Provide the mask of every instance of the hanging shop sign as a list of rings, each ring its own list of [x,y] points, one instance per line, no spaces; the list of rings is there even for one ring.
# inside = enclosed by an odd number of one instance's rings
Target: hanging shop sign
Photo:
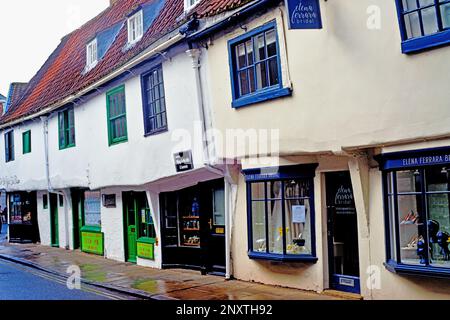
[[[138,241],[137,244],[137,255],[140,259],[141,258],[149,260],[154,260],[154,241]]]
[[[114,194],[104,194],[103,197],[103,207],[108,208],[116,208],[116,195]]]
[[[322,29],[322,24],[320,8],[319,0],[285,0],[285,1],[289,16],[289,29]]]
[[[104,238],[103,233],[86,231],[82,231],[81,234],[81,239],[82,239],[81,243],[82,251],[88,253],[96,254],[99,255],[103,255],[104,253]]]
[[[174,156],[175,163],[177,172],[183,172],[188,171],[194,169],[192,157],[192,151],[188,151],[184,152],[176,153]]]

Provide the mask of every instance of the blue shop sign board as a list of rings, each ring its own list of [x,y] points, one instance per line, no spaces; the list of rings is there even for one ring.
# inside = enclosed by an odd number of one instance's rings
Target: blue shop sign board
[[[322,29],[322,23],[319,0],[285,0],[285,1],[289,16],[289,29]]]
[[[383,154],[378,157],[382,165],[382,169],[386,170],[393,169],[410,168],[427,166],[440,165],[450,165],[450,148],[434,148],[436,149],[418,150],[407,152],[402,152],[390,154]]]

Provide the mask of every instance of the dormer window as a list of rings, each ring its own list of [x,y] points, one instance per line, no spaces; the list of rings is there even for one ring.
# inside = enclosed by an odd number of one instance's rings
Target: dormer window
[[[88,70],[92,68],[97,64],[98,60],[97,40],[96,38],[90,42],[87,46],[87,54],[86,67]]]
[[[133,44],[137,42],[142,38],[143,34],[143,12],[141,9],[140,11],[136,13],[129,18],[128,19],[128,43],[129,45]]]
[[[201,0],[184,0],[184,4],[185,12],[189,11],[190,10],[196,6],[200,1]]]

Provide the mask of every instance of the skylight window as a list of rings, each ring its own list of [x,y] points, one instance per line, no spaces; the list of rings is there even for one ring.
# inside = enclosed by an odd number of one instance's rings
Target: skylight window
[[[98,61],[98,55],[97,38],[96,38],[90,42],[87,46],[87,54],[86,67],[88,70],[94,68]]]
[[[141,10],[135,14],[128,19],[128,43],[129,45],[133,44],[137,42],[142,38],[143,34],[143,11]]]

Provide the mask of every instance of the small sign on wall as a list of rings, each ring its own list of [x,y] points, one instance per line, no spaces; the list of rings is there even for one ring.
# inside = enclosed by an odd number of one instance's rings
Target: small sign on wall
[[[106,208],[116,208],[116,195],[114,194],[104,194],[103,197],[103,206]]]
[[[149,260],[155,260],[154,251],[154,243],[138,242],[137,243],[137,255],[140,259],[141,258]]]
[[[322,29],[322,23],[319,0],[285,0],[285,4],[289,15],[289,29]]]
[[[192,157],[192,151],[187,151],[183,152],[175,153],[174,158],[177,173],[178,172],[183,172],[188,171],[194,169]]]

